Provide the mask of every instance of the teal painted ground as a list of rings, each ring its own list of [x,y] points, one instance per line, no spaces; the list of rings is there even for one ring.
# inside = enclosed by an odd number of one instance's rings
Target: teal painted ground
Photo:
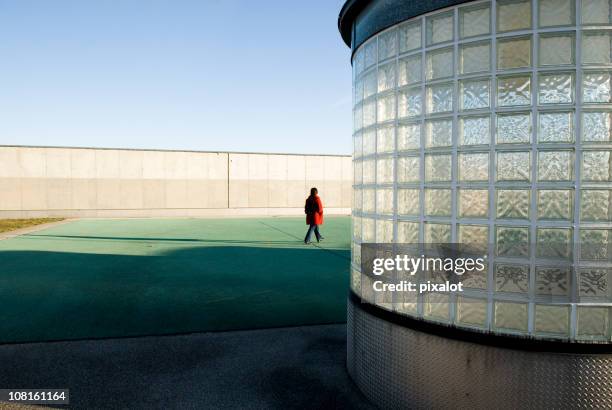
[[[305,246],[302,242],[306,227],[303,218],[82,220],[6,240],[0,241],[0,342],[37,341],[215,331],[344,322],[349,275],[350,243],[350,217],[328,217],[321,230],[327,239],[319,246]]]

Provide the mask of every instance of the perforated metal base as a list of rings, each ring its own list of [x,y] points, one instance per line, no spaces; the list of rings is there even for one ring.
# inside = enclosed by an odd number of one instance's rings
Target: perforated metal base
[[[382,408],[525,408],[612,408],[612,355],[600,354],[596,355],[531,352],[478,344],[446,338],[417,331],[386,321],[363,310],[358,303],[348,300],[348,341],[347,364],[350,375],[365,395],[374,403]]]

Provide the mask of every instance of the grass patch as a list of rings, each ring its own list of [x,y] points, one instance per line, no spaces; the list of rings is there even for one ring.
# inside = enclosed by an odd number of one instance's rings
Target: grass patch
[[[0,219],[0,233],[5,232],[21,229],[42,224],[56,222],[61,221],[65,218],[32,218],[30,219]]]

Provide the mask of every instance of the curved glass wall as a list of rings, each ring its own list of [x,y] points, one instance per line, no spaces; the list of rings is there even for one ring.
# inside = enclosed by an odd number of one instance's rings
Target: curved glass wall
[[[355,52],[353,60],[354,112],[354,180],[352,289],[366,300],[398,313],[467,328],[520,335],[588,342],[610,342],[612,226],[612,5],[609,0],[500,0],[468,3],[403,22],[372,37]],[[437,293],[414,297],[404,294],[383,295],[372,292],[368,277],[360,275],[360,243],[428,243],[445,242],[483,244],[489,248],[488,274],[467,279],[462,294]]]

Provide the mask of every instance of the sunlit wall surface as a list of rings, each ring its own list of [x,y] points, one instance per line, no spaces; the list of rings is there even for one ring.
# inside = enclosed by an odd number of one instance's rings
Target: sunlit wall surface
[[[611,5],[609,0],[503,0],[468,3],[408,20],[374,36],[355,52],[353,60],[354,114],[354,148],[353,267],[351,288],[368,301],[399,313],[478,330],[588,342],[610,342],[612,206],[612,93],[611,88],[612,44]],[[359,273],[361,242],[454,242],[482,244],[489,248],[488,274],[466,280],[467,290],[460,295],[432,294],[414,299],[400,292],[390,296],[362,290],[372,288]]]

